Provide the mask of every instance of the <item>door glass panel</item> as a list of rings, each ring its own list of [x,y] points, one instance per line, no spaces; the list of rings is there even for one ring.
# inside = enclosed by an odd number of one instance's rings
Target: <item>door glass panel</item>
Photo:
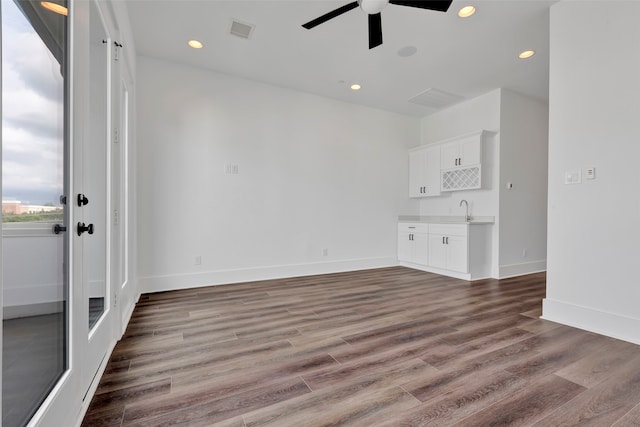
[[[25,426],[68,367],[68,277],[67,273],[68,233],[58,227],[58,234],[53,232],[55,226],[64,227],[68,224],[67,210],[61,197],[67,191],[66,168],[67,153],[65,85],[67,15],[43,8],[40,1],[1,0],[2,70],[2,233],[3,258],[2,426]]]
[[[84,193],[89,202],[82,207],[84,222],[93,225],[93,234],[84,233],[84,252],[83,270],[87,278],[88,296],[89,324],[90,333],[107,309],[108,270],[106,264],[108,249],[108,201],[109,197],[108,186],[108,171],[110,166],[108,144],[109,134],[108,129],[109,107],[109,39],[99,11],[95,4],[91,1],[90,31],[90,135],[84,150]]]

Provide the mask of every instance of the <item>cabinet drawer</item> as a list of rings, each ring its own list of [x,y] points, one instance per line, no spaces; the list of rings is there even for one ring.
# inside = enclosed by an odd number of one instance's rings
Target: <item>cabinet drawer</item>
[[[468,234],[468,225],[464,224],[429,224],[429,234],[435,234],[451,236],[459,236],[466,237]]]
[[[423,223],[406,223],[398,223],[398,232],[423,233],[428,233],[429,228],[429,224]]]

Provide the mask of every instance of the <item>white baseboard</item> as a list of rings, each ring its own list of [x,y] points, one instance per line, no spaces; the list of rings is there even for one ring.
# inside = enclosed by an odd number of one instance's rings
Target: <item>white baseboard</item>
[[[174,290],[217,285],[305,276],[311,275],[324,274],[397,266],[398,262],[396,258],[379,257],[379,258],[353,259],[315,263],[256,267],[241,269],[219,270],[197,273],[190,273],[160,276],[138,277],[138,292],[145,293]]]
[[[419,264],[415,264],[401,261],[399,265],[423,271],[441,275],[451,277],[468,281],[472,281],[471,274],[467,273],[461,273],[449,270],[446,270],[428,266]]]
[[[123,317],[122,316],[121,330],[119,335],[117,338],[118,341],[122,338],[131,318],[137,302],[139,298],[139,294],[137,298],[135,301],[134,301],[127,307]]]
[[[498,278],[501,279],[529,274],[546,271],[547,267],[547,263],[545,258],[545,260],[541,260],[524,263],[515,264],[507,265],[499,265],[499,274]]]
[[[640,344],[640,319],[631,318],[612,313],[605,312],[589,308],[552,300],[545,298],[543,301],[542,314],[541,318],[596,333],[636,344]]]
[[[92,382],[81,405],[80,412],[78,418],[75,423],[76,427],[80,427],[82,423],[83,419],[87,412],[92,399],[96,391],[100,381],[108,365],[109,360],[117,342],[116,340],[112,340],[103,359],[100,364]]]

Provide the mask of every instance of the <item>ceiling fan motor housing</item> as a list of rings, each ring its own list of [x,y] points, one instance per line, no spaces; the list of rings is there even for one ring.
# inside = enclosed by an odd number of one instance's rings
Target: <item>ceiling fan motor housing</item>
[[[388,0],[358,0],[359,5],[362,10],[369,14],[376,14],[381,12],[388,4]]]

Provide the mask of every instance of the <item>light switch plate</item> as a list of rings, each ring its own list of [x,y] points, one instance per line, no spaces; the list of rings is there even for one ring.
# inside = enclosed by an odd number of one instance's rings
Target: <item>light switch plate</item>
[[[577,170],[572,170],[574,171],[569,171],[565,172],[565,184],[580,184],[581,182],[581,171]]]

